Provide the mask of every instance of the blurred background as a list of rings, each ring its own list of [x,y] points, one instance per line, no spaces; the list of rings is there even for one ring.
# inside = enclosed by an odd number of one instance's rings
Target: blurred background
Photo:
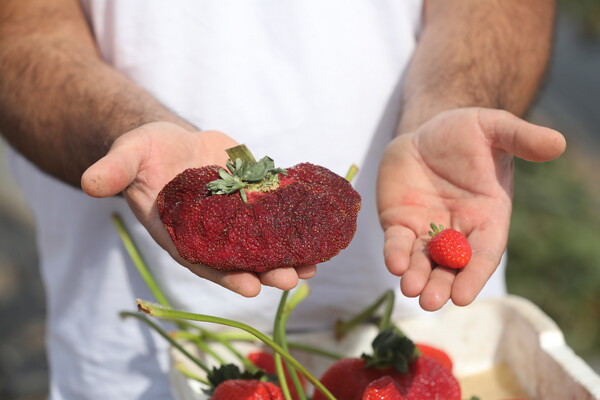
[[[529,117],[532,122],[555,128],[566,135],[569,146],[563,157],[550,163],[532,164],[517,160],[514,211],[509,241],[508,287],[510,292],[530,299],[554,319],[563,331],[568,344],[600,374],[600,173],[600,53],[600,0],[559,0],[559,16],[557,24],[556,46],[546,83]],[[47,391],[47,366],[44,353],[44,294],[38,273],[34,228],[31,217],[7,170],[5,142],[0,142],[0,399],[9,400],[43,399]]]

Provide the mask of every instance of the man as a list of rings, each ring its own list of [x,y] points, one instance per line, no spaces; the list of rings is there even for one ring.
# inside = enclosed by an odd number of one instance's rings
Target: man
[[[217,271],[181,260],[157,216],[155,201],[158,190],[184,168],[225,163],[224,149],[246,142],[256,155],[271,155],[282,168],[306,160],[343,174],[352,162],[362,169],[354,184],[364,199],[356,238],[346,251],[319,268],[318,276],[310,281],[312,294],[295,313],[291,329],[325,329],[337,318],[347,316],[390,287],[418,300],[421,309],[436,311],[451,299],[457,306],[470,304],[484,287],[485,297],[503,294],[502,273],[493,275],[505,248],[511,209],[513,155],[533,161],[551,160],[561,154],[566,143],[557,131],[529,124],[515,116],[524,114],[540,84],[549,54],[554,10],[551,1],[378,1],[274,2],[270,4],[227,1],[161,1],[69,0],[4,0],[0,5],[0,128],[14,149],[13,168],[36,217],[42,271],[48,294],[48,338],[52,399],[92,398],[170,398],[164,371],[168,366],[164,343],[134,321],[119,321],[117,311],[132,307],[134,298],[150,296],[128,261],[109,220],[115,211],[124,217],[158,280],[175,307],[242,320],[268,330],[279,293],[316,274],[317,267],[283,268],[259,274]],[[471,262],[459,272],[432,266],[423,249],[430,221],[453,227],[467,234],[474,252]],[[415,311],[417,303],[397,295],[399,313]]]

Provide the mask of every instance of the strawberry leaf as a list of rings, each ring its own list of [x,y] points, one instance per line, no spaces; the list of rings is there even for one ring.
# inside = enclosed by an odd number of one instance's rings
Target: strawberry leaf
[[[223,168],[218,172],[222,179],[218,179],[208,183],[207,188],[214,194],[229,194],[234,193],[244,188],[247,184],[242,181],[237,176],[228,174]]]
[[[432,230],[428,232],[428,233],[430,237],[434,237],[437,234],[445,229],[446,228],[442,225],[441,224],[438,226],[434,223],[430,223],[430,226]]]
[[[396,327],[392,326],[381,331],[375,338],[372,343],[373,351],[372,355],[364,354],[361,357],[366,360],[365,368],[370,368],[374,367],[379,368],[385,368],[392,367],[400,372],[407,372],[410,364],[415,361],[415,345],[408,337],[402,334]]]
[[[242,181],[249,182],[259,182],[267,178],[271,175],[275,175],[279,173],[286,173],[285,169],[275,168],[274,161],[270,157],[266,156],[256,162],[242,163],[241,167],[236,170],[236,175],[239,176]]]
[[[228,171],[224,169],[219,169],[219,174],[220,178],[208,183],[207,187],[214,195],[231,194],[239,191],[243,201],[247,202],[246,195],[243,189],[247,188],[252,191],[268,191],[276,189],[279,185],[279,179],[278,174],[287,175],[287,170],[275,167],[273,159],[267,156],[256,162],[251,154],[242,158],[229,159],[226,164]],[[240,154],[246,154],[247,149]],[[234,151],[234,155],[239,154]]]
[[[256,372],[246,371],[241,371],[237,365],[233,364],[225,364],[217,367],[213,367],[211,371],[207,374],[207,379],[211,386],[207,389],[203,390],[206,394],[210,395],[222,382],[229,380],[245,379],[252,380],[260,380],[265,376],[265,372],[261,370],[257,370]]]

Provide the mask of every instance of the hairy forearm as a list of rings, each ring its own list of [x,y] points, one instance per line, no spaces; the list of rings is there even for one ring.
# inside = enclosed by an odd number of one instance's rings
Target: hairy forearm
[[[8,2],[1,7],[0,20],[0,130],[9,143],[42,169],[67,183],[78,186],[83,171],[106,153],[113,141],[122,133],[148,122],[159,121],[170,121],[192,129],[192,127],[165,108],[148,93],[100,59],[86,24],[76,3],[70,0],[50,2],[56,7],[35,5],[26,10],[20,5],[11,8],[9,0],[2,0]],[[58,7],[58,2],[70,7]]]
[[[523,115],[529,107],[542,81],[550,55],[554,20],[554,3],[550,0],[427,0],[424,14],[424,24],[415,54],[404,77],[403,100],[398,133],[413,131],[422,123],[438,113],[452,108],[475,106],[505,109],[517,115]]]

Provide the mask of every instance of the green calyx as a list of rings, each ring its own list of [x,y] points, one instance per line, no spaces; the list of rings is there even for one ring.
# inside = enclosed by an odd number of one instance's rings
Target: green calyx
[[[414,362],[418,354],[414,343],[395,326],[390,326],[379,333],[372,342],[373,352],[371,355],[363,354],[361,357],[366,360],[365,368],[385,368],[392,367],[401,372],[407,372],[410,364]]]
[[[242,371],[236,364],[225,364],[217,367],[213,367],[207,376],[208,381],[210,384],[210,388],[203,390],[205,393],[210,395],[219,384],[228,380],[246,379],[249,380],[264,380],[266,375],[262,370],[254,371]]]
[[[265,192],[279,188],[279,178],[278,174],[287,174],[287,170],[275,167],[273,159],[267,156],[257,161],[253,157],[246,145],[241,145],[230,149],[226,150],[230,158],[226,164],[228,171],[224,169],[220,169],[219,174],[221,179],[214,180],[207,185],[208,189],[214,194],[218,195],[223,194],[232,194],[239,191],[243,201],[247,203],[246,190]]]
[[[447,229],[442,225],[440,224],[438,227],[435,223],[430,223],[430,226],[432,230],[428,232],[429,236],[432,237],[434,236],[445,229]]]

